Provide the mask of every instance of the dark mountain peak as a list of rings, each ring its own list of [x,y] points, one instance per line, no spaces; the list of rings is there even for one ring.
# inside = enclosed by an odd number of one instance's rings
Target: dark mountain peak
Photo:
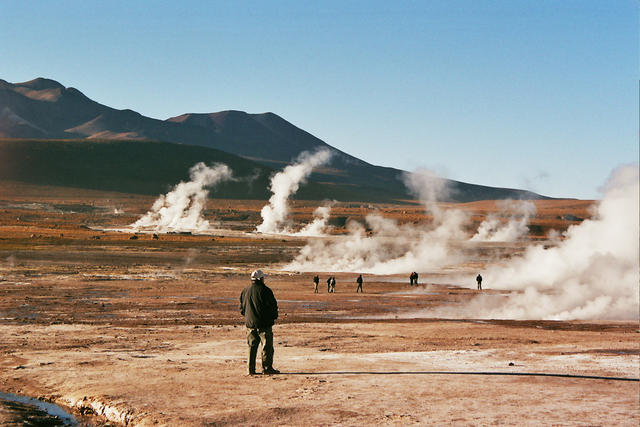
[[[167,122],[180,123],[201,127],[206,128],[215,129],[215,123],[209,113],[187,113],[179,116],[173,117],[166,120]]]
[[[227,110],[219,112],[211,113],[210,112],[209,116],[217,125],[221,126],[225,126],[242,124],[247,122],[252,121],[251,115],[243,111],[235,110]]]
[[[130,109],[119,110],[97,103],[73,88],[66,88],[56,80],[38,78],[27,82],[12,84],[0,79],[0,138],[59,138],[66,139],[83,137],[89,139],[152,140],[210,147],[255,161],[267,166],[280,168],[295,159],[304,151],[315,151],[322,148],[330,149],[334,154],[328,164],[314,173],[311,180],[366,189],[362,194],[383,191],[403,199],[409,197],[400,179],[402,171],[372,165],[330,146],[324,141],[271,112],[252,114],[243,111],[231,110],[209,113],[191,113],[173,117],[163,121],[144,116]],[[536,197],[527,193],[458,183],[457,201],[466,201],[491,198],[503,198]]]
[[[288,132],[292,132],[296,133],[303,132],[311,136],[313,136],[304,131],[275,113],[269,112],[258,114],[251,114],[251,117],[257,122],[268,128],[272,131],[277,133]]]
[[[16,83],[15,86],[19,86],[24,87],[35,90],[58,89],[66,89],[63,85],[56,81],[55,80],[39,77],[30,81],[20,83]]]
[[[85,99],[90,101],[90,99],[79,90],[73,87],[69,87],[67,88],[66,89],[66,93],[69,95],[75,96],[76,97]]]
[[[37,78],[27,82],[12,84],[4,84],[0,83],[0,89],[6,89],[36,101],[42,101],[50,103],[56,103],[61,102],[67,104],[62,108],[66,108],[69,105],[76,103],[84,105],[90,104],[97,104],[77,89],[72,87],[66,88],[61,84],[54,80],[43,78]]]
[[[284,119],[280,116],[272,112],[267,112],[263,113],[252,114],[250,115],[256,119],[258,119],[272,121],[277,121],[279,122],[290,123]]]
[[[125,109],[121,110],[115,110],[118,111],[126,118],[141,118],[143,117],[142,114],[130,109]]]

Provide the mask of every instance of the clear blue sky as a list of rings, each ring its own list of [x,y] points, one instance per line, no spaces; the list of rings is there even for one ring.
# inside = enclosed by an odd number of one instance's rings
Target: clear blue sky
[[[636,0],[370,1],[28,1],[1,0],[0,5],[0,78],[14,83],[45,76],[77,88],[96,101],[117,108],[130,108],[150,117],[164,119],[187,112],[210,112],[233,109],[256,113],[271,111],[336,147],[369,162],[409,170],[419,167],[433,168],[446,177],[479,184],[530,189],[546,195],[585,198],[599,198],[598,189],[616,165],[638,161],[639,4]]]

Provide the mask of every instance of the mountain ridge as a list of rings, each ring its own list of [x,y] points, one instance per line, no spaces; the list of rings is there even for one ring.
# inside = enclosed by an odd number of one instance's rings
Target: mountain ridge
[[[151,118],[129,109],[118,110],[92,100],[73,87],[67,87],[54,80],[40,77],[29,81],[15,84],[0,79],[0,137],[6,138],[90,140],[100,139],[142,141],[159,141],[212,148],[244,158],[274,169],[280,169],[295,160],[302,152],[326,148],[334,153],[328,165],[313,172],[311,180],[342,185],[379,189],[386,194],[395,194],[397,199],[408,199],[412,197],[402,182],[404,171],[388,167],[372,165],[330,145],[272,112],[253,114],[235,110],[206,113],[187,113],[163,120]],[[447,180],[453,191],[450,200],[463,202],[486,199],[538,199],[547,197],[523,190],[492,187]]]

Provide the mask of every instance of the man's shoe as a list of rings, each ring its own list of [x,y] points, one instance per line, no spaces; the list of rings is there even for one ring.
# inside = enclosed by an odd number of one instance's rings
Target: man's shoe
[[[273,368],[273,367],[270,367],[263,369],[263,375],[267,375],[280,374],[280,371]]]
[[[256,372],[254,371],[249,371],[245,374],[248,376],[252,376],[256,375]]]

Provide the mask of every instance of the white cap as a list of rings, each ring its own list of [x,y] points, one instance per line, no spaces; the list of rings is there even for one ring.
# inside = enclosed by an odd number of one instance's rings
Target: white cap
[[[264,278],[264,275],[262,271],[258,269],[258,270],[253,271],[251,274],[251,278],[252,280],[256,280]]]

